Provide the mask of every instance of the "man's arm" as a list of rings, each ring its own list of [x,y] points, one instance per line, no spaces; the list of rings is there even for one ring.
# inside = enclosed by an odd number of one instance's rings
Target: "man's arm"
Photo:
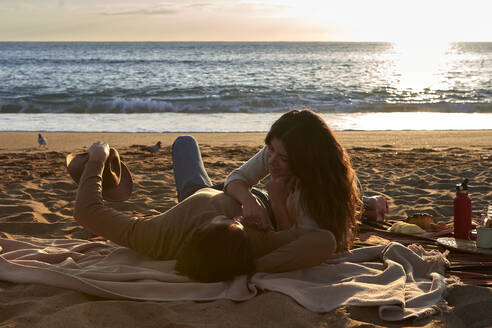
[[[86,164],[85,168],[79,183],[74,210],[74,217],[83,227],[94,234],[99,235],[116,243],[125,246],[129,246],[127,238],[135,219],[125,214],[105,206],[102,197],[102,173],[104,169],[104,162],[99,160],[89,160]]]
[[[276,246],[280,240],[290,240],[272,251],[256,260],[256,270],[259,272],[267,272],[271,273],[291,271],[316,266],[329,259],[334,253],[336,249],[336,241],[334,236],[330,231],[321,229],[313,230],[304,230],[298,229],[294,231],[271,232],[267,233],[266,243]],[[291,236],[286,235],[291,234]]]
[[[106,158],[102,149],[107,144],[95,143],[89,150],[89,160],[86,164],[84,171],[79,182],[74,211],[74,216],[78,223],[92,233],[103,237],[123,246],[131,248],[137,251],[155,258],[159,258],[159,251],[162,247],[158,246],[162,243],[159,234],[160,233],[158,220],[144,219],[139,219],[105,206],[103,202],[102,193],[102,174]]]

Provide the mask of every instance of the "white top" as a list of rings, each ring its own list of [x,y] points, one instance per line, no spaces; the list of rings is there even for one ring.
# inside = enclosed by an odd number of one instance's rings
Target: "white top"
[[[267,146],[264,146],[259,152],[238,168],[232,171],[226,179],[224,187],[228,185],[231,181],[238,180],[242,180],[250,187],[254,186],[264,178],[269,175],[268,166],[268,157]],[[296,225],[290,229],[303,228],[319,228],[315,220],[307,215],[307,211],[301,208],[299,200],[300,196],[300,190],[298,188],[288,196],[286,205],[289,212],[294,212],[293,214],[296,218]]]

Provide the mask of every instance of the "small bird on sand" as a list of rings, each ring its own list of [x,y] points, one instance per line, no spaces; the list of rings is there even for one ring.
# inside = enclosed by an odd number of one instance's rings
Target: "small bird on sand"
[[[47,141],[39,132],[38,134],[38,144],[41,146],[47,146]]]
[[[155,145],[146,147],[144,149],[152,153],[154,153],[158,151],[161,147],[161,143],[159,140]]]

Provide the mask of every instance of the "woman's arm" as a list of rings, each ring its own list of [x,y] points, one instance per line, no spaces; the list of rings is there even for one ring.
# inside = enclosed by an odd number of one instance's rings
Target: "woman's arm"
[[[229,184],[233,181],[240,180],[244,182],[249,188],[255,185],[268,174],[268,166],[267,147],[265,146],[256,154],[246,162],[238,168],[234,169],[229,175],[226,179],[224,186],[224,190],[227,192]]]
[[[267,210],[263,207],[256,197],[252,194],[248,185],[244,181],[240,180],[234,180],[227,185],[226,193],[232,197],[239,202],[242,206],[242,215],[244,218],[244,223],[253,225],[260,229],[264,230],[269,229],[273,229],[271,222],[269,218]]]
[[[259,229],[271,229],[271,223],[266,210],[259,202],[250,191],[251,187],[257,183],[268,174],[267,156],[266,147],[265,147],[254,156],[240,167],[231,172],[231,174],[227,177],[224,188],[225,193],[226,193],[238,201],[243,206],[243,217],[245,218],[245,222],[254,223]]]
[[[336,241],[334,236],[330,231],[321,229],[313,230],[305,230],[297,229],[293,231],[269,232],[265,243],[273,245],[278,244],[280,240],[285,239],[290,237],[290,241],[278,247],[269,253],[261,257],[256,260],[256,270],[259,272],[268,272],[273,273],[291,271],[316,266],[327,260],[332,256],[336,249]],[[294,236],[286,236],[291,233]]]

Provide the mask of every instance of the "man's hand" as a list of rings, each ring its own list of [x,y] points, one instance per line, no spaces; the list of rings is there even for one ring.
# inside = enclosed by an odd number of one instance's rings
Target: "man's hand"
[[[109,156],[110,148],[108,144],[104,142],[98,141],[94,143],[93,143],[88,150],[89,156],[89,160],[93,160],[105,162]]]

